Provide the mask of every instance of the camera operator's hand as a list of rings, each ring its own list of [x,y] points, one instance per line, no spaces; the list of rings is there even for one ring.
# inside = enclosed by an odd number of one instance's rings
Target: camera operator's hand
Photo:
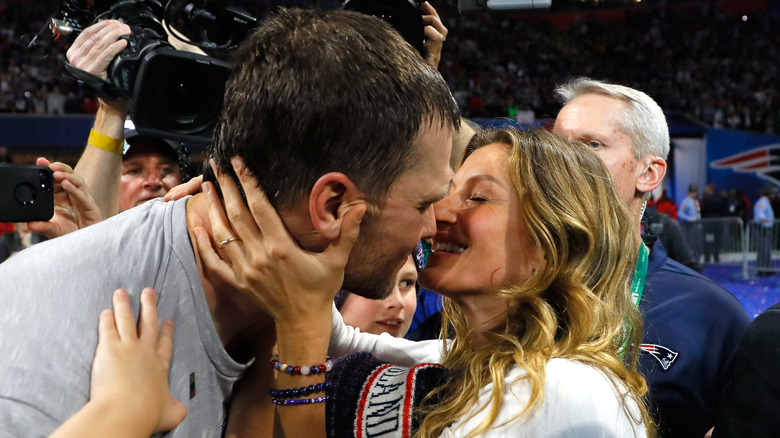
[[[423,21],[425,25],[424,33],[425,37],[424,47],[426,63],[437,70],[440,61],[443,44],[446,39],[449,30],[444,26],[437,12],[428,1],[422,3]]]
[[[130,35],[131,31],[129,26],[116,20],[103,20],[88,27],[81,32],[67,51],[68,62],[77,68],[107,81],[108,77],[107,70],[113,59],[123,50],[127,47],[127,41],[122,36]],[[100,102],[126,115],[128,103],[123,99],[116,99],[110,102]]]
[[[107,80],[107,69],[112,60],[123,50],[127,47],[127,41],[120,37],[130,35],[131,31],[129,26],[116,20],[103,20],[84,29],[78,36],[67,52],[67,58],[70,63],[78,68],[101,78]]]
[[[42,233],[49,238],[61,236],[101,221],[102,217],[100,210],[82,178],[74,173],[70,166],[60,162],[50,163],[46,158],[37,158],[37,164],[47,166],[52,170],[55,182],[54,187],[54,217],[47,222],[39,221],[28,223],[28,228],[34,232]]]
[[[67,58],[71,65],[105,81],[109,78],[107,71],[114,58],[127,47],[128,42],[121,38],[132,33],[129,26],[116,20],[103,20],[84,29],[78,36],[67,52]],[[85,181],[100,209],[102,217],[107,218],[118,212],[118,197],[122,155],[120,151],[110,151],[88,144],[75,170]],[[99,99],[100,104],[92,130],[120,142],[124,139],[124,124],[128,113],[129,103],[125,98],[110,100]]]

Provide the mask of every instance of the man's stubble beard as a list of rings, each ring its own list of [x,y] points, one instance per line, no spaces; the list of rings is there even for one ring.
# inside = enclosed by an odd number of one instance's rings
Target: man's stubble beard
[[[388,254],[374,244],[379,240],[377,235],[380,231],[373,227],[372,219],[364,218],[359,237],[350,254],[345,273],[342,289],[369,299],[381,300],[386,298],[393,292],[396,274],[401,268],[406,259],[406,254],[403,259],[395,260],[388,259]]]

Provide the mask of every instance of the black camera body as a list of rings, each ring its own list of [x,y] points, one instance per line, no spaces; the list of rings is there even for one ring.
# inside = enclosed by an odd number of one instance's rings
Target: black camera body
[[[223,102],[225,87],[231,67],[228,63],[214,58],[189,52],[176,50],[171,47],[161,47],[143,56],[140,61],[135,82],[136,86],[131,101],[130,112],[138,132],[144,135],[158,136],[175,140],[204,144],[210,142]]]
[[[108,1],[95,1],[91,7],[85,4],[83,0],[64,0],[62,10],[54,16],[73,29],[80,30],[98,21],[109,19],[119,20],[131,27],[131,35],[123,37],[128,43],[127,47],[112,61],[107,71],[108,83],[71,65],[66,65],[66,70],[84,86],[103,98],[112,99],[119,97],[130,99],[130,114],[138,133],[180,141],[205,144],[210,141],[222,106],[225,84],[231,68],[230,64],[216,58],[196,53],[178,50],[169,44],[167,34],[162,24],[165,7],[157,0],[122,0],[112,4]]]

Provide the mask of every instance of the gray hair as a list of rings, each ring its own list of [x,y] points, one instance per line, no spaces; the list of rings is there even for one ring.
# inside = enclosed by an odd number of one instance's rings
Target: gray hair
[[[584,77],[579,77],[555,88],[555,95],[561,100],[564,105],[577,97],[588,94],[597,94],[613,98],[626,103],[627,107],[624,114],[619,117],[622,131],[631,137],[635,151],[635,157],[638,159],[648,155],[654,155],[666,159],[669,153],[670,145],[669,131],[665,116],[659,105],[649,96],[643,92],[624,86],[604,82]]]

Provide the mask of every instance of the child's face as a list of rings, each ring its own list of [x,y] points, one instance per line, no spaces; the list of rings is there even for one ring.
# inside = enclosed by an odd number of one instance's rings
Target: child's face
[[[409,329],[417,305],[416,288],[417,272],[411,254],[396,276],[395,282],[392,294],[384,300],[372,300],[353,294],[349,294],[341,307],[340,311],[346,324],[358,328],[364,332],[378,334],[385,332],[397,337],[403,337]]]

